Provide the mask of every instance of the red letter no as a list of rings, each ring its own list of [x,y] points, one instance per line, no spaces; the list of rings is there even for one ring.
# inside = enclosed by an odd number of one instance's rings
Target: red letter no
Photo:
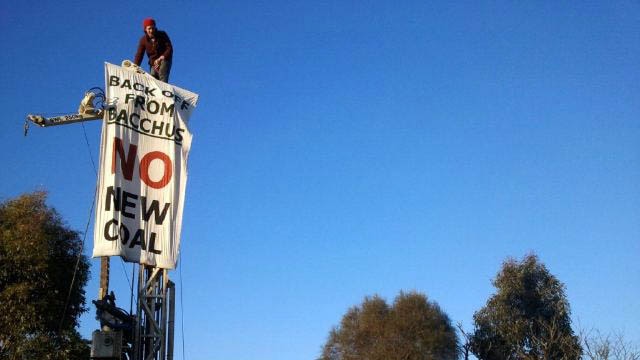
[[[140,166],[140,178],[149,186],[156,189],[159,189],[167,185],[171,178],[172,174],[172,165],[171,160],[169,156],[159,151],[153,151],[148,153],[141,159]],[[149,176],[149,167],[152,161],[157,159],[162,161],[164,166],[164,172],[162,177],[160,180],[156,181],[151,180]]]
[[[153,188],[158,189],[165,187],[169,182],[173,173],[172,163],[169,156],[159,151],[153,151],[144,155],[141,160],[139,171],[141,180],[147,185]],[[128,153],[125,154],[123,142],[120,138],[115,137],[113,144],[111,173],[115,175],[116,169],[116,163],[119,158],[123,175],[128,182],[132,180],[135,163],[135,159],[137,154],[137,146],[133,144],[129,145]],[[153,160],[160,160],[163,164],[163,175],[161,179],[157,181],[153,181],[150,177],[149,172],[149,168]]]
[[[125,179],[131,181],[132,179],[135,160],[136,155],[137,151],[137,146],[133,144],[129,144],[129,151],[127,155],[125,161],[125,153],[123,143],[120,138],[114,137],[112,156],[112,162],[111,173],[115,175],[116,167],[116,162],[117,158],[116,155],[118,153],[121,164],[121,168],[123,175]]]

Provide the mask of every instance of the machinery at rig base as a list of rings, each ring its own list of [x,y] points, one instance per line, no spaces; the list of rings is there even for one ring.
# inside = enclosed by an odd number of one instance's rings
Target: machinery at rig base
[[[124,310],[115,306],[115,296],[112,291],[110,294],[105,296],[101,299],[91,301],[96,307],[96,319],[100,321],[100,330],[97,330],[92,333],[92,338],[91,359],[106,359],[121,358],[124,353],[128,358],[132,358],[135,339],[133,335],[136,322],[136,317],[131,315]]]
[[[168,273],[166,269],[153,268],[140,265],[138,303],[136,315],[131,315],[124,310],[116,306],[113,292],[93,302],[96,307],[96,319],[100,321],[101,328],[92,333],[91,359],[112,360],[143,360],[173,359],[175,312],[175,284],[168,279]]]

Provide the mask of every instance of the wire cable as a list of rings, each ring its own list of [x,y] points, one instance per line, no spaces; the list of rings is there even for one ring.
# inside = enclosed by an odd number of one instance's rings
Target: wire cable
[[[94,208],[98,190],[98,184],[96,183],[90,209],[82,240],[80,247],[73,274],[60,322],[59,327],[59,332],[62,332],[64,321],[76,278],[80,262],[83,256],[86,239]],[[97,176],[97,169],[92,154],[90,145],[84,124],[82,124],[83,131],[85,140],[95,176]],[[105,97],[104,92],[101,88],[93,88],[88,91],[96,89],[101,91],[95,96],[100,102],[102,108],[103,106]]]
[[[135,267],[136,263],[132,263],[132,281],[130,285],[131,285],[130,302],[130,308],[129,313],[132,313],[133,311],[134,293],[135,273]]]
[[[97,178],[97,168],[93,158],[93,153],[92,155],[91,149],[86,130],[84,123],[81,123],[84,135],[85,140],[88,150],[90,159],[94,172],[94,173]]]
[[[60,334],[62,331],[64,320],[69,303],[79,266],[80,261],[83,255],[86,237],[91,220],[91,215],[93,211],[98,188],[96,183],[96,186],[92,202],[90,209],[88,218],[83,237],[77,259],[67,297],[61,318],[59,328]]]
[[[95,106],[104,109],[105,95],[103,90],[99,87],[94,87],[86,91],[89,92],[94,92],[95,96]],[[84,137],[88,150],[92,166],[94,170],[94,175],[98,176],[97,172],[97,168],[94,160],[87,134],[84,122],[81,123],[82,126]],[[120,257],[121,262],[121,266],[126,279],[129,286],[132,290],[130,299],[133,300],[133,283],[129,277],[124,265],[124,261]]]
[[[128,274],[125,267],[125,263],[123,259],[122,261],[122,258],[120,258],[121,266],[122,270],[129,285],[129,287],[132,287],[132,283],[130,279],[129,278]]]

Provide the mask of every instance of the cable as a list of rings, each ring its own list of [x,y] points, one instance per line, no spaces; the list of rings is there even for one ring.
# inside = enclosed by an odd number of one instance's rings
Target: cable
[[[93,154],[92,156],[91,148],[84,123],[81,123],[82,125],[85,141],[87,145],[91,161],[94,171],[95,175],[98,176],[97,172],[97,168],[93,159]],[[121,257],[120,259],[123,272],[131,289],[130,302],[132,304],[134,297],[133,296],[133,283],[130,279],[125,268],[124,263],[124,259],[123,261]],[[130,313],[132,310],[132,305],[130,307]],[[90,91],[97,88],[95,88],[88,90]],[[94,197],[94,201],[95,203],[95,199]]]
[[[93,87],[86,92],[91,92],[96,90],[95,95],[96,107],[104,108],[104,103],[105,97],[104,92],[101,88],[97,87]],[[92,155],[91,148],[88,138],[85,126],[84,127],[84,122],[81,123],[86,144],[88,149],[89,155],[94,172],[95,175],[98,176],[97,172],[97,168]],[[133,283],[129,278],[126,270],[124,266],[124,261],[120,257],[123,272],[131,289],[131,302],[133,299]]]
[[[132,263],[132,281],[130,285],[131,285],[130,302],[130,311],[128,312],[132,313],[133,311],[134,293],[135,273],[135,267],[136,263]]]
[[[91,162],[94,172],[94,173],[97,178],[97,168],[93,159],[93,157],[86,130],[83,122],[81,123],[84,135],[85,141],[87,145]]]
[[[71,283],[69,289],[62,316],[60,321],[59,330],[60,334],[62,331],[64,320],[69,303],[71,295],[75,281],[80,261],[83,255],[84,247],[88,230],[90,223],[91,219],[91,215],[93,211],[98,188],[96,183],[94,195],[90,209],[88,218],[83,237],[80,249],[74,270]]]
[[[122,261],[122,257],[121,259],[120,257],[122,270],[126,278],[130,288],[131,286],[132,288],[132,283],[127,273],[124,263],[125,263],[123,259]]]
[[[80,260],[82,259],[87,235],[94,208],[98,190],[98,185],[96,181],[96,184],[92,201],[80,248],[74,269],[72,278],[60,321],[59,332],[62,332],[64,321],[75,281],[79,266]],[[85,127],[82,123],[83,132],[89,155],[95,175],[97,176],[97,169],[94,161]],[[100,87],[94,87],[88,91],[99,90],[97,93],[95,98],[99,101],[101,108],[104,108],[105,93]]]

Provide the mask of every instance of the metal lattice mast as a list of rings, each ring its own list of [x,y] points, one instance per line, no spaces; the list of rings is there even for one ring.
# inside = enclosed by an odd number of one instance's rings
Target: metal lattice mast
[[[167,354],[171,357],[173,350],[173,328],[175,303],[173,283],[169,279],[168,270],[144,265],[140,266],[137,310],[138,318],[135,332],[134,351],[134,360],[162,360],[167,359]]]

